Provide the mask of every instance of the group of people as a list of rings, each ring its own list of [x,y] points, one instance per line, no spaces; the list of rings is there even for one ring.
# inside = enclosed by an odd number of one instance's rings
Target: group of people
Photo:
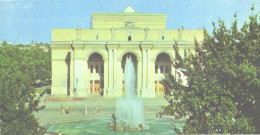
[[[61,112],[63,115],[64,113],[69,114],[71,111],[71,109],[69,105],[67,107],[65,112],[65,109],[62,104],[62,102],[60,106]],[[99,113],[101,112],[101,108],[99,105],[96,109],[96,112],[94,109],[94,112]],[[86,103],[85,111],[84,114],[87,115],[88,113],[88,107]]]
[[[99,113],[101,112],[101,107],[99,105],[96,109],[96,112],[94,109],[94,112]],[[84,114],[87,115],[88,113],[88,107],[86,103],[85,112]]]
[[[66,114],[69,114],[71,111],[71,109],[69,105],[68,105],[66,109]],[[65,112],[63,105],[61,103],[61,113],[64,114]]]
[[[63,115],[66,111],[66,115],[67,113],[68,115],[71,111],[71,109],[69,105],[67,107],[65,112],[63,105],[62,104],[61,102],[61,108],[60,106],[61,112]],[[96,109],[96,112],[99,113],[101,112],[101,108],[99,105]],[[85,113],[83,114],[87,115],[88,113],[88,107],[86,104]],[[145,113],[149,112],[148,111],[147,107],[145,107]],[[115,116],[114,112],[112,116]],[[156,113],[156,117],[159,117],[157,115]]]
[[[66,109],[66,114],[69,114],[71,111],[71,109],[69,105],[68,105]],[[61,113],[64,114],[65,112],[64,108],[61,102]],[[96,109],[96,112],[99,113],[101,112],[101,108],[99,105]],[[85,115],[89,114],[88,113],[88,109],[87,104],[85,110]],[[149,112],[148,111],[147,107],[145,107],[145,113]]]

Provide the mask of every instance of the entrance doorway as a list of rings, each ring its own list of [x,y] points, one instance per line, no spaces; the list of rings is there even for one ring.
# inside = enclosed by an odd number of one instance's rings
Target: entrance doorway
[[[99,81],[90,81],[90,93],[93,94],[101,94],[101,82]]]
[[[156,78],[155,83],[155,93],[160,95],[165,94],[166,94],[164,85],[163,85],[161,81],[163,80],[168,73],[171,73],[172,62],[168,54],[164,53],[162,53],[158,55],[155,62],[155,74]]]
[[[104,63],[103,59],[101,55],[97,53],[93,53],[93,54],[89,56],[88,63],[89,79],[89,94],[98,94],[103,95],[104,81]]]

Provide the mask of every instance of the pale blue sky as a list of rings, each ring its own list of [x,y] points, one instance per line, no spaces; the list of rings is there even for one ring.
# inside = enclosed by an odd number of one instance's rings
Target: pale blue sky
[[[29,43],[33,40],[39,42],[51,42],[51,28],[77,28],[79,25],[82,28],[90,28],[90,18],[92,13],[105,12],[120,12],[130,5],[138,12],[149,13],[167,13],[167,29],[177,29],[181,26],[184,26],[184,29],[200,29],[204,27],[210,31],[212,30],[212,22],[216,22],[220,18],[224,19],[227,25],[229,25],[233,19],[233,14],[237,12],[240,27],[245,21],[248,21],[248,16],[251,12],[250,10],[252,3],[255,3],[255,13],[259,12],[260,0],[0,0],[0,42],[5,40],[16,44],[21,43]]]

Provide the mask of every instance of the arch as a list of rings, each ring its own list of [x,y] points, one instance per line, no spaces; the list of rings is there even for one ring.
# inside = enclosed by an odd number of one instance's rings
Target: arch
[[[137,61],[141,60],[141,54],[136,51],[131,51],[133,50],[129,51],[125,51],[121,52],[118,56],[118,60],[122,61],[120,60],[122,60],[124,55],[128,53],[131,53],[135,55],[137,59]]]
[[[93,54],[97,53],[98,54],[102,56],[103,61],[107,59],[107,55],[104,54],[106,53],[99,51],[94,51],[87,53],[85,57],[86,61],[88,61],[90,56]]]
[[[131,55],[131,58],[134,63],[134,65],[137,71],[137,64],[138,60],[135,54],[131,53],[126,53],[122,56],[121,63],[122,67],[125,63],[124,63],[126,59],[127,55]]]
[[[157,62],[157,60],[162,61],[168,61],[172,62],[172,60],[168,54],[166,53],[159,53],[161,54],[157,55],[156,60]]]
[[[98,53],[93,53],[88,57],[88,61],[93,60],[97,59],[95,60],[100,59],[103,61],[104,61],[102,55],[101,55]]]
[[[155,53],[152,57],[151,59],[155,61],[156,61],[156,59],[159,55],[164,53],[168,55],[171,61],[173,61],[175,57],[175,53],[168,51],[164,50],[166,51],[159,51],[155,52]]]

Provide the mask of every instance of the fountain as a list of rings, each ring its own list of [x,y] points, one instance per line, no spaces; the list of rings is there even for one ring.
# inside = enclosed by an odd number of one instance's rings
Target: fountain
[[[47,132],[55,134],[59,133],[60,131],[64,134],[108,134],[119,135],[126,134],[133,135],[138,134],[142,135],[149,134],[158,134],[171,135],[176,134],[174,128],[182,129],[182,125],[180,123],[171,121],[171,120],[158,118],[148,119],[145,123],[144,108],[142,99],[136,96],[136,78],[135,69],[131,58],[127,58],[125,68],[125,88],[126,92],[124,97],[118,98],[116,102],[116,112],[112,116],[114,120],[112,124],[110,119],[105,119],[101,117],[96,119],[91,119],[80,121],[59,123],[55,124],[51,124],[48,128]],[[84,108],[96,109],[91,107],[91,103]],[[93,114],[86,112],[84,112],[89,114],[91,117]],[[108,127],[109,124],[109,129]]]
[[[136,90],[136,79],[135,68],[130,56],[126,60],[124,77],[125,75],[125,96],[117,99],[116,104],[116,116],[111,116],[115,119],[114,120],[113,124],[110,124],[110,128],[114,130],[144,130],[149,128],[145,124],[144,111],[144,107],[142,99],[137,97]]]

